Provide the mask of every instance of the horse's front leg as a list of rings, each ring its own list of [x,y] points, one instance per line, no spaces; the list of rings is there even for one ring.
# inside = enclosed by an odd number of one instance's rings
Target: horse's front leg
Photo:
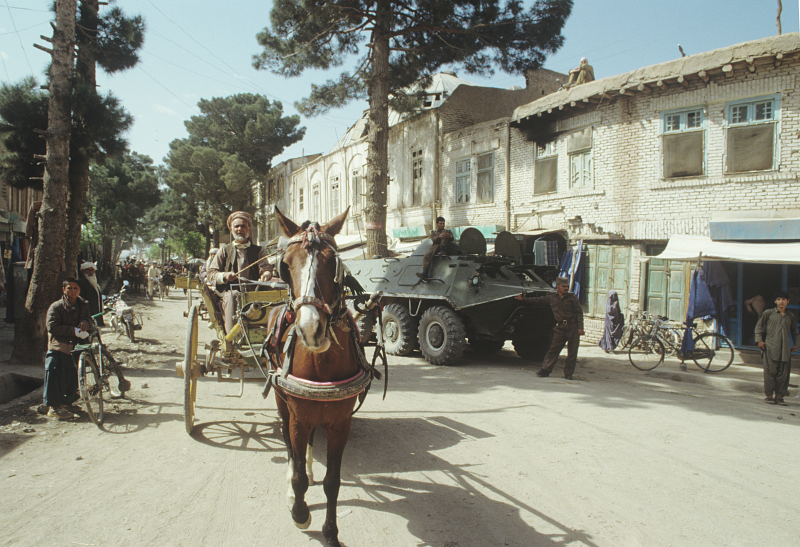
[[[323,482],[323,486],[327,502],[326,518],[322,530],[324,536],[329,547],[341,547],[338,538],[338,528],[336,520],[337,505],[341,481],[341,466],[343,453],[349,437],[351,428],[351,420],[348,414],[347,420],[327,427],[327,471]]]
[[[291,472],[291,490],[293,494],[293,503],[291,509],[291,514],[296,526],[301,529],[307,529],[311,523],[311,515],[307,504],[304,498],[309,486],[309,482],[305,467],[306,463],[306,448],[309,440],[310,428],[290,418],[290,435],[292,451]],[[290,494],[290,503],[292,497]]]

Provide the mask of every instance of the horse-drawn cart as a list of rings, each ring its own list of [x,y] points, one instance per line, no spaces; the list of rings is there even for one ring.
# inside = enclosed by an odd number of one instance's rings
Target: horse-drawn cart
[[[184,360],[176,364],[176,374],[184,379],[184,414],[187,433],[191,434],[194,424],[198,379],[206,375],[216,375],[217,382],[237,382],[241,385],[238,397],[242,397],[245,382],[265,382],[265,374],[252,375],[255,370],[265,373],[260,356],[260,350],[266,337],[268,312],[273,307],[284,303],[288,298],[288,285],[281,281],[249,282],[238,286],[241,291],[236,325],[229,333],[225,332],[223,316],[219,305],[219,297],[204,284],[199,285],[203,303],[191,307],[188,313],[186,345]],[[205,345],[206,354],[204,360],[199,359],[199,324],[201,319],[208,321],[208,327],[216,330],[217,338]]]

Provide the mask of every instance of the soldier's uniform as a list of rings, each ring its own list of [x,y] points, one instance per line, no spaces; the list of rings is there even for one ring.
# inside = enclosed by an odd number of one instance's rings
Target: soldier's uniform
[[[427,278],[433,257],[437,254],[458,254],[458,249],[454,241],[452,231],[445,229],[431,231],[430,236],[432,244],[426,253],[423,258],[423,273]],[[450,235],[449,239],[440,237],[446,233]]]
[[[557,294],[552,294],[540,297],[525,297],[520,299],[523,304],[535,306],[549,306],[553,312],[556,324],[553,330],[553,336],[551,345],[544,359],[543,366],[538,375],[547,376],[552,372],[559,355],[565,344],[569,347],[564,371],[565,377],[571,378],[575,370],[580,339],[579,330],[583,330],[583,310],[579,301],[575,294],[568,292],[562,297]]]

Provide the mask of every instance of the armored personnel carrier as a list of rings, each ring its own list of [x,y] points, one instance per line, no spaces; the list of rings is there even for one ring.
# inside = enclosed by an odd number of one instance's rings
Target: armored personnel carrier
[[[423,241],[409,257],[346,261],[351,273],[368,292],[382,291],[383,317],[383,332],[386,351],[395,355],[406,355],[418,348],[426,360],[435,365],[452,365],[459,360],[467,344],[477,353],[494,354],[502,348],[506,340],[512,340],[515,351],[524,359],[542,360],[549,346],[554,319],[550,308],[523,306],[513,297],[524,292],[531,297],[555,292],[552,283],[556,273],[523,262],[520,242],[509,232],[498,233],[495,242],[495,255],[486,255],[486,238],[476,228],[468,228],[462,232],[459,243],[460,255],[434,256],[428,279],[420,279],[416,274],[422,271],[423,256],[432,244],[430,239]],[[362,336],[369,334],[375,323],[367,315],[360,325]]]

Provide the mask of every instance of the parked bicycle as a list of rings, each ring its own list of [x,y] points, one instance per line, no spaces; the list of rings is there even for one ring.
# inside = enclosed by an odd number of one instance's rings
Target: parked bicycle
[[[110,398],[121,398],[131,387],[130,381],[125,378],[120,365],[113,357],[103,343],[99,331],[94,328],[86,342],[75,346],[72,355],[77,364],[78,376],[78,389],[80,398],[76,403],[84,406],[90,419],[96,424],[101,424],[104,419],[104,403],[103,394],[107,392]]]
[[[696,327],[696,323],[691,323],[691,332],[694,345],[694,349],[690,351],[685,350],[680,346],[675,353],[681,361],[693,360],[697,366],[707,373],[721,372],[730,366],[734,358],[733,344],[728,338],[718,333],[709,331],[701,332]],[[654,369],[663,362],[666,352],[661,333],[666,331],[661,327],[669,321],[662,318],[655,318],[646,330],[642,330],[638,338],[631,343],[629,351],[629,360],[634,367],[640,370],[646,371]]]
[[[618,346],[621,349],[629,348],[633,341],[645,335],[650,333],[653,328],[657,328],[657,335],[665,350],[665,355],[671,356],[677,353],[680,349],[682,337],[681,325],[664,317],[659,317],[653,316],[647,312],[634,309],[625,325]],[[659,319],[657,326],[654,322]]]

